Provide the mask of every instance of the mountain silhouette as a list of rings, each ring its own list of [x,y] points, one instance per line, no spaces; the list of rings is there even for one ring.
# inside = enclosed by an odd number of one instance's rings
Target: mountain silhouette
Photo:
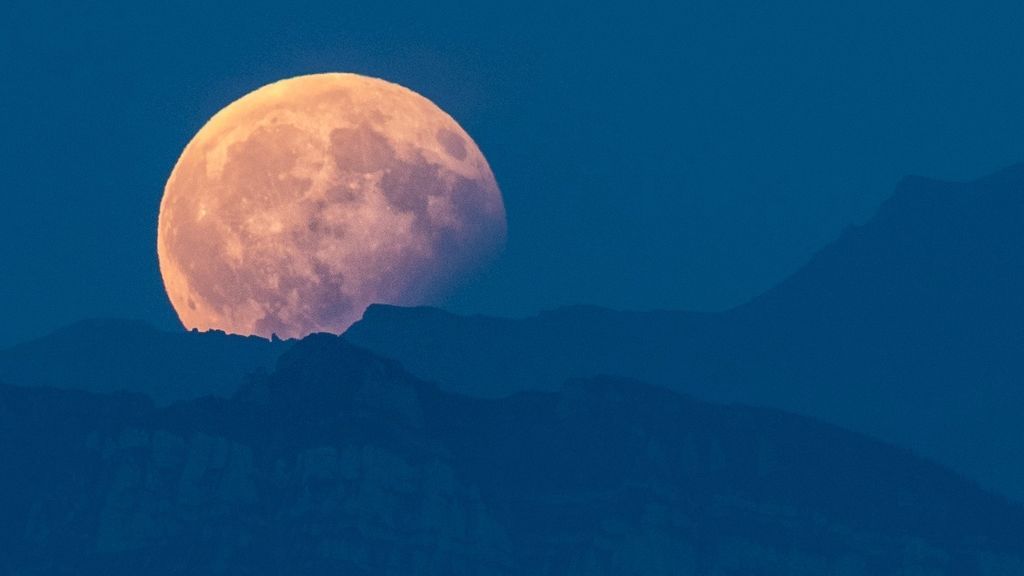
[[[123,320],[88,320],[71,325],[42,338],[0,351],[0,380],[14,385],[41,386],[97,392],[127,391],[146,395],[160,404],[207,395],[231,396],[248,373],[273,369],[276,358],[292,344],[286,341],[228,335],[221,332],[169,332],[158,330],[141,321]]]
[[[1024,322],[1024,168],[1022,164],[970,183],[949,183],[914,177],[903,179],[892,196],[865,225],[851,227],[787,280],[743,306],[717,314],[660,311],[620,312],[590,307],[566,308],[524,319],[460,316],[433,309],[374,306],[345,334],[351,341],[398,360],[418,376],[443,383],[447,389],[484,397],[498,397],[529,388],[555,390],[566,378],[608,374],[636,378],[714,401],[734,401],[776,407],[826,420],[916,450],[1023,502],[1024,492]]]
[[[6,470],[0,484],[0,572],[14,574],[642,574],[885,575],[889,574],[1016,575],[1024,568],[1024,509],[908,452],[814,420],[767,409],[711,404],[632,380],[604,377],[570,380],[554,392],[524,392],[500,399],[480,399],[446,392],[407,373],[400,365],[330,335],[313,335],[284,351],[272,372],[252,374],[233,398],[205,397],[160,408],[141,395],[0,385],[0,455]]]

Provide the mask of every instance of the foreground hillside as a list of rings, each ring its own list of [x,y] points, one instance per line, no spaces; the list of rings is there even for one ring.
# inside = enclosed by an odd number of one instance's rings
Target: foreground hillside
[[[637,382],[603,378],[570,381],[555,392],[529,392],[494,401],[446,393],[405,373],[399,366],[334,337],[320,334],[293,345],[270,374],[252,377],[233,399],[205,398],[159,408],[140,396],[0,385],[0,459],[6,467],[0,486],[0,571],[6,574],[758,574],[771,575],[870,574],[1017,575],[1024,571],[1024,510],[908,453],[818,422],[769,410],[707,404]]]

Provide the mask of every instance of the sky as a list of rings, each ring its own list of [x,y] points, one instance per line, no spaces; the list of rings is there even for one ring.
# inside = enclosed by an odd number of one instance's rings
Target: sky
[[[509,222],[508,249],[492,268],[441,304],[456,311],[519,316],[568,304],[593,304],[622,309],[722,310],[747,300],[785,277],[848,226],[865,221],[905,174],[968,180],[1024,159],[1024,42],[1024,4],[1015,1],[944,3],[894,0],[765,2],[725,0],[624,3],[564,2],[555,4],[322,2],[11,2],[0,4],[0,345],[13,344],[87,317],[138,317],[165,329],[180,327],[162,287],[155,250],[157,214],[164,184],[181,150],[198,129],[223,106],[265,83],[303,74],[344,70],[384,78],[424,94],[459,121],[486,154],[504,194]]]

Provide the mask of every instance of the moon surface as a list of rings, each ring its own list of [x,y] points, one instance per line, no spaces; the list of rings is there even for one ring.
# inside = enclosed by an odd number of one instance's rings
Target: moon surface
[[[505,242],[506,222],[502,196],[488,163],[470,136],[447,114],[423,96],[394,83],[353,74],[319,74],[288,79],[259,88],[218,112],[186,146],[167,183],[160,207],[157,248],[161,273],[171,302],[186,328],[262,336],[301,337],[314,332],[340,332],[360,318],[367,305],[377,302],[414,306],[440,297],[499,253]]]

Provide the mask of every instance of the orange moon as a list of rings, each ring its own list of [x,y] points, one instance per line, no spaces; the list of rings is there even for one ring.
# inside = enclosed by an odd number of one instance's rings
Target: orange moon
[[[299,337],[315,332],[340,332],[360,318],[366,306],[376,302],[415,306],[436,300],[499,253],[507,235],[502,196],[488,163],[470,136],[447,114],[423,96],[394,83],[353,74],[317,74],[284,80],[257,89],[218,112],[187,145],[167,182],[159,213],[157,249],[162,277],[171,302],[185,327],[249,335]]]

